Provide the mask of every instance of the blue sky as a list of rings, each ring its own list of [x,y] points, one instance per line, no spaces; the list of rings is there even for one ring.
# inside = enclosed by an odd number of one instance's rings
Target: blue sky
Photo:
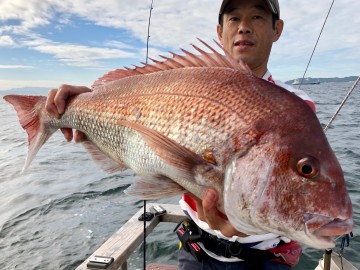
[[[151,0],[0,0],[0,90],[25,87],[45,87],[54,88],[63,83],[90,86],[94,80],[109,71],[145,61],[147,28]],[[154,6],[150,32],[150,57],[156,58],[158,54],[166,54],[169,50],[179,52],[178,47],[189,49],[191,43],[195,43],[198,37],[212,44],[212,39],[216,38],[216,28],[219,0],[154,0]],[[285,27],[282,37],[274,46],[269,65],[271,71],[276,79],[286,80],[301,77],[303,73],[329,8],[333,0],[304,0],[300,2],[293,0],[280,0],[281,15],[285,22]],[[336,0],[316,52],[307,74],[312,77],[341,77],[360,74],[360,34],[359,30],[360,22],[360,1],[352,0]]]

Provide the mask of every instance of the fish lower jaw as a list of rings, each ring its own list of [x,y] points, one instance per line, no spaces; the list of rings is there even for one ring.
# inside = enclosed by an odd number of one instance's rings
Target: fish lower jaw
[[[298,239],[298,241],[303,243],[308,246],[317,249],[327,249],[334,248],[335,246],[335,238],[331,236],[319,236],[305,231],[306,237],[302,237],[300,241]]]
[[[305,223],[305,232],[310,238],[314,239],[314,243],[320,247],[312,247],[319,248],[331,248],[335,246],[335,240],[339,237],[343,235],[347,234],[351,232],[354,226],[352,218],[346,219],[335,218],[319,215],[307,215],[307,220]]]
[[[336,239],[351,232],[353,228],[353,221],[351,220],[346,221],[342,221],[335,219],[335,220],[316,230],[311,234],[316,238],[325,245],[321,249],[331,248],[335,246],[335,243]]]
[[[338,221],[333,221],[315,230],[311,231],[310,231],[307,226],[305,226],[305,230],[306,238],[308,239],[301,238],[303,243],[313,248],[320,249],[327,249],[334,248],[336,239],[341,236],[350,232],[351,232],[352,226],[351,227],[343,228],[336,228],[332,226]]]

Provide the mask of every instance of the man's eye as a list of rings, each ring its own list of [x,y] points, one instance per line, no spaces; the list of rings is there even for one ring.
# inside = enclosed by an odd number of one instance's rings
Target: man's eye
[[[262,18],[263,17],[257,15],[252,18],[256,20],[257,20]]]
[[[228,20],[233,21],[237,21],[240,19],[237,17],[230,17],[230,19]]]

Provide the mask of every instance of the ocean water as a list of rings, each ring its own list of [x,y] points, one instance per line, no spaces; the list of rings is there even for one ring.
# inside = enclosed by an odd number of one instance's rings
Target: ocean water
[[[91,254],[129,219],[144,203],[124,194],[123,190],[131,184],[134,178],[134,173],[130,170],[115,174],[108,174],[102,171],[89,157],[79,144],[65,142],[60,132],[56,133],[40,151],[30,167],[24,174],[20,174],[27,152],[27,135],[20,127],[14,109],[0,98],[0,113],[1,117],[0,138],[0,269],[74,269]],[[345,248],[344,256],[360,269],[360,172],[360,90],[358,86],[327,133],[328,138],[343,168],[349,193],[353,204],[355,225],[354,234],[349,247]],[[326,125],[352,84],[353,83],[325,83],[318,85],[303,86],[302,88],[312,96],[316,103],[318,116],[322,124]],[[176,263],[177,238],[173,232],[174,224],[161,224],[147,239],[147,261]],[[299,264],[295,269],[314,269],[323,252],[304,247],[304,253]],[[143,261],[142,249],[138,249],[129,260],[129,269],[142,269]],[[179,198],[175,197],[159,201],[163,203],[177,203]]]

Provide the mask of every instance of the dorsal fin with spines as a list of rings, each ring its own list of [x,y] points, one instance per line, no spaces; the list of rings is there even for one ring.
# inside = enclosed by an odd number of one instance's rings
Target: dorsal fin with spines
[[[245,73],[252,73],[246,64],[237,61],[233,58],[230,55],[217,41],[213,41],[225,52],[225,56],[221,54],[205,42],[198,38],[198,40],[213,53],[206,52],[194,44],[191,44],[194,49],[200,53],[198,56],[184,49],[180,50],[186,55],[181,55],[171,52],[172,57],[168,57],[160,55],[166,61],[160,61],[150,58],[149,59],[155,64],[149,64],[143,63],[142,67],[134,65],[135,68],[130,68],[126,67],[123,69],[117,69],[106,74],[94,82],[92,86],[93,89],[97,87],[122,78],[132,76],[152,73],[166,70],[190,67],[223,67],[230,68],[242,71]]]

